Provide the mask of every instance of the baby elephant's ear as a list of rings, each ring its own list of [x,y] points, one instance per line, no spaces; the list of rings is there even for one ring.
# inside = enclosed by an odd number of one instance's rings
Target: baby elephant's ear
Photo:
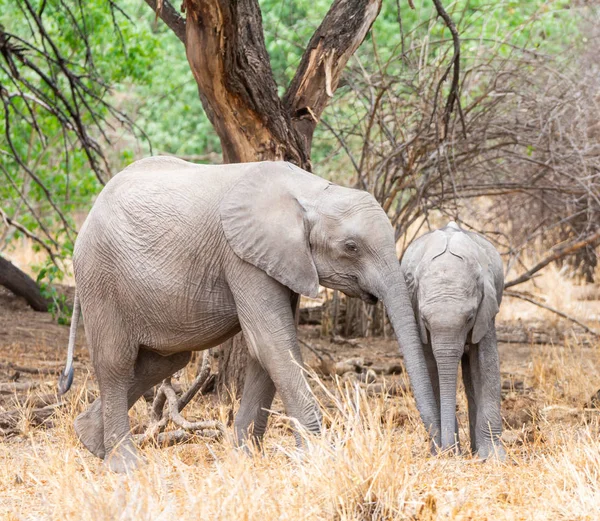
[[[418,326],[422,343],[427,344],[428,342],[428,337],[427,328],[426,328],[420,312],[417,295],[418,289],[415,275],[411,269],[411,263],[406,263],[402,268],[409,296]]]
[[[256,168],[244,175],[225,196],[220,205],[220,216],[226,239],[237,256],[264,271],[270,276],[297,293],[316,298],[318,292],[318,275],[309,246],[309,226],[305,211],[298,199],[304,185],[327,183],[323,180],[298,168],[283,162],[267,162],[258,164]]]
[[[479,260],[482,269],[483,283],[483,297],[480,304],[472,331],[472,342],[476,344],[480,342],[492,325],[495,317],[499,310],[496,288],[494,282],[494,277],[492,273],[489,269],[489,262],[485,253],[477,247],[480,251]]]

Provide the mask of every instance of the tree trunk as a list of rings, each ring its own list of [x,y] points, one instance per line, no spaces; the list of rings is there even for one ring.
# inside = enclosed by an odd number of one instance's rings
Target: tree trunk
[[[287,160],[311,172],[310,149],[314,130],[325,107],[337,87],[341,73],[350,57],[360,45],[380,11],[382,0],[334,0],[328,13],[308,44],[295,76],[283,98],[279,98],[264,40],[261,14],[258,0],[184,0],[182,7],[186,14],[185,25],[168,1],[144,0],[155,9],[160,5],[157,13],[185,45],[187,58],[196,81],[203,106],[221,141],[224,163],[272,160]],[[236,338],[225,343],[219,363],[218,389],[222,396],[227,396],[225,389],[234,389],[239,394],[243,388],[243,380],[247,349],[242,339]]]
[[[0,284],[19,297],[23,297],[32,308],[37,311],[48,312],[48,301],[42,295],[40,290],[35,281],[9,261],[0,256]]]

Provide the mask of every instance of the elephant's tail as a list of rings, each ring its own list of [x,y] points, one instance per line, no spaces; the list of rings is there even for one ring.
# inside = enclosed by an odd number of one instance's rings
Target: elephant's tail
[[[67,359],[64,371],[61,374],[59,379],[58,388],[59,395],[62,395],[70,389],[73,379],[74,371],[73,362],[75,341],[80,313],[80,301],[76,290],[75,292],[74,303],[69,336]]]

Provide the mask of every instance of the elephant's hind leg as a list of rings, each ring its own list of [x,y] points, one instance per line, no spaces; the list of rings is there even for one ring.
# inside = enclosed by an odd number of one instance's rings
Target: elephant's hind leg
[[[170,356],[162,356],[140,347],[134,367],[134,377],[127,393],[128,409],[132,407],[139,398],[148,390],[186,365],[189,361],[191,353],[187,352],[178,353]],[[80,440],[87,449],[102,460],[105,456],[104,437],[104,429],[102,399],[98,398],[86,411],[79,415],[75,421],[75,430]]]
[[[102,401],[98,397],[87,410],[77,416],[74,423],[75,432],[80,441],[89,451],[100,459],[104,459],[105,455],[104,440],[104,432],[102,414]]]
[[[104,433],[105,461],[111,470],[117,472],[124,472],[134,469],[138,462],[138,455],[131,436],[128,414],[128,392],[135,380],[134,368],[138,353],[138,347],[125,337],[120,338],[116,332],[112,331],[99,347],[92,349],[92,359],[99,386],[102,405],[102,418]]]
[[[235,418],[234,429],[238,446],[243,446],[249,439],[259,447],[268,422],[269,411],[275,394],[275,385],[267,372],[256,359],[250,357],[248,361],[243,393],[240,408]]]

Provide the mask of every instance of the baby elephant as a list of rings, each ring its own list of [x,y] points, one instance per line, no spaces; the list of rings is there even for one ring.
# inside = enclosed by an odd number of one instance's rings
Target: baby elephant
[[[506,453],[500,442],[502,423],[500,411],[501,393],[500,373],[494,317],[498,313],[504,285],[503,266],[500,256],[491,243],[479,234],[462,230],[456,223],[451,222],[444,228],[427,234],[414,241],[403,254],[402,266],[419,329],[429,373],[438,405],[437,421],[441,428],[441,449],[459,451],[458,427],[455,414],[458,364],[461,359],[464,385],[468,399],[471,451],[483,459],[494,457],[503,460]]]

